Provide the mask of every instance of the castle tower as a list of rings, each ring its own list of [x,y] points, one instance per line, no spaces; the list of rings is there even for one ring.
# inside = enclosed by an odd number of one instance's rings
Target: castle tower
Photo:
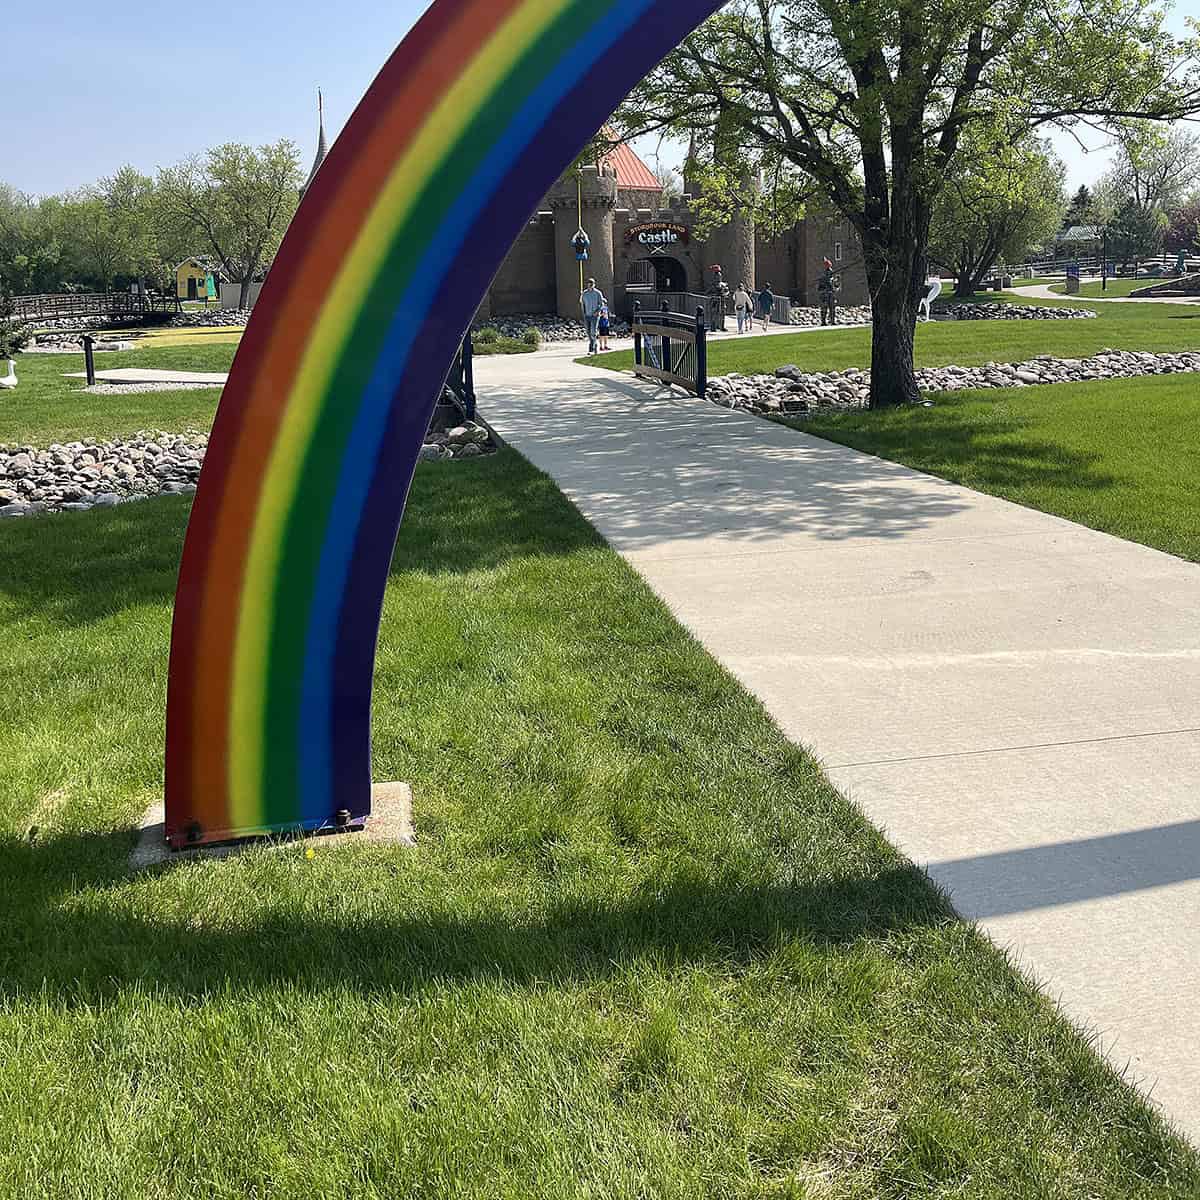
[[[577,171],[570,171],[557,182],[547,198],[554,215],[558,314],[564,317],[579,318],[580,268],[571,242],[581,226],[590,239],[589,259],[582,264],[584,278],[594,277],[598,287],[613,304],[614,274],[614,215],[617,202],[617,174],[611,166],[584,165]]]
[[[318,144],[316,153],[310,173],[305,183],[299,190],[301,200],[311,184],[328,153],[327,141],[323,113],[323,94],[318,88],[318,107],[319,129]]]

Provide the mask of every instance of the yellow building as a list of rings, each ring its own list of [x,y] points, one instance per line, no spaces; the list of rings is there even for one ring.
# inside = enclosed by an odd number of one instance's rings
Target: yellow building
[[[213,264],[207,258],[197,256],[187,259],[180,263],[176,270],[178,300],[188,300],[192,301],[217,298],[216,285],[218,274]],[[208,281],[211,277],[214,287],[211,295],[209,294]]]

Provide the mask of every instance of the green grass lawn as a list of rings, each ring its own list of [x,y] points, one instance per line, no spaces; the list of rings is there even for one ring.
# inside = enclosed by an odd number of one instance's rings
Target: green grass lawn
[[[519,339],[503,336],[499,336],[493,341],[480,340],[477,334],[473,341],[473,352],[477,356],[523,354],[536,352],[538,347]]]
[[[1166,281],[1165,279],[1143,278],[1138,279],[1120,278],[1110,278],[1107,282],[1107,289],[1103,289],[1101,280],[1081,281],[1080,290],[1077,295],[1082,298],[1095,297],[1121,298],[1129,295],[1132,291]],[[1064,294],[1066,289],[1065,283],[1051,284],[1051,290]]]
[[[797,428],[1010,500],[1200,562],[1200,382],[1193,374],[1019,389],[938,394],[933,408],[817,415]]]
[[[84,371],[83,353],[77,354],[24,354],[17,360],[18,388],[0,399],[0,443],[26,443],[41,445],[88,436],[103,437],[130,434],[143,429],[185,430],[210,428],[220,393],[215,389],[114,395],[84,394],[85,380],[64,378],[67,373]],[[97,371],[136,366],[198,371],[228,371],[237,347],[232,343],[149,346],[128,352],[96,354]]]
[[[682,629],[544,476],[508,449],[489,459],[421,466],[392,571],[383,617],[374,716],[376,778],[412,780],[419,842],[415,850],[323,842],[311,861],[298,846],[132,874],[125,865],[139,814],[160,795],[162,725],[171,600],[188,503],[172,498],[86,513],[0,523],[0,1087],[0,1196],[115,1200],[472,1197],[652,1198],[1179,1197],[1200,1192],[1200,1157],[1167,1130],[989,944],[966,926]]]
[[[1079,358],[1106,348],[1164,351],[1200,348],[1200,306],[1130,304],[1101,306],[1097,319],[1072,321],[941,321],[919,324],[915,333],[917,366],[976,365],[989,361],[1022,361],[1044,354]],[[754,336],[710,342],[707,367],[711,376],[735,372],[743,374],[768,373],[789,362],[813,372],[870,366],[871,329],[860,328],[773,336]],[[597,366],[623,371],[633,367],[632,349],[579,360]],[[1019,297],[990,294],[975,299],[1019,301]],[[1038,301],[1050,307],[1056,302]]]

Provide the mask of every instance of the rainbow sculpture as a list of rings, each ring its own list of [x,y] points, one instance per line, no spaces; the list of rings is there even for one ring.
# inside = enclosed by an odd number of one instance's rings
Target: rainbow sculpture
[[[166,836],[172,847],[360,822],[370,813],[370,701],[376,641],[388,568],[423,435],[459,342],[504,256],[539,199],[634,84],[722,2],[718,0],[437,0],[393,55],[354,114],[303,199],[239,349],[214,426],[188,530],[176,599],[167,711]]]

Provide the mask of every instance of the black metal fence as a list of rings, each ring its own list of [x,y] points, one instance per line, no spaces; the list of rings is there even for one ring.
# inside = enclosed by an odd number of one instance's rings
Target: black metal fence
[[[456,404],[462,412],[465,419],[473,420],[476,414],[476,399],[473,376],[473,341],[469,330],[460,345],[446,382],[446,386],[454,396]]]
[[[680,385],[703,399],[707,394],[707,331],[704,306],[697,306],[694,318],[670,311],[665,301],[660,309],[643,311],[639,302],[634,304],[633,323],[635,374]]]

